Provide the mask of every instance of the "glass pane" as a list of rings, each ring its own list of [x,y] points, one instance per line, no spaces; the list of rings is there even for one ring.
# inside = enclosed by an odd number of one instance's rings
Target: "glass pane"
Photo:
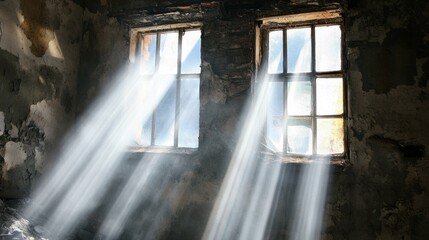
[[[316,71],[320,72],[325,71],[335,71],[341,69],[341,31],[339,25],[333,26],[323,26],[315,28],[316,62]]]
[[[344,153],[344,139],[343,122],[343,118],[337,118],[333,119],[317,119],[317,154],[327,154]]]
[[[299,82],[297,81],[293,81],[288,83],[288,90],[287,107],[287,111],[288,115],[307,115],[307,116],[311,114],[311,83],[308,81]]]
[[[159,73],[162,74],[176,74],[177,72],[178,45],[178,32],[173,32],[169,33],[161,33],[160,52]]]
[[[283,100],[284,102],[283,91],[283,82],[270,82],[269,91],[269,96],[267,112],[267,145],[276,152],[283,152],[283,111],[284,107]]]
[[[199,127],[199,98],[200,80],[197,78],[193,79],[187,79],[181,81],[180,95],[180,114],[178,134],[178,147],[187,147],[196,148],[198,147]]]
[[[289,73],[293,73],[310,72],[311,70],[311,28],[303,28],[301,29],[291,29],[287,30],[287,68]]]
[[[343,113],[343,78],[317,78],[316,83],[317,107],[317,115],[335,115]]]
[[[288,143],[287,150],[288,153],[303,154],[312,154],[312,135],[311,120],[289,120],[287,127],[287,139]]]
[[[144,74],[153,74],[155,70],[156,49],[156,34],[146,34],[142,36],[141,51],[141,73]]]
[[[201,30],[194,30],[192,31],[186,31],[182,38],[182,49],[181,68],[181,73],[186,74],[200,73],[201,55]]]
[[[269,46],[268,73],[282,73],[283,71],[283,31],[279,30],[280,31],[271,31],[269,34]]]
[[[158,106],[156,110],[155,121],[155,145],[168,146],[174,146],[174,129],[175,115],[176,93],[176,87],[175,80],[169,80],[163,79],[157,83],[157,91],[162,92],[164,91],[161,89],[168,89],[165,94]]]
[[[144,122],[141,137],[141,143],[143,146],[147,146],[151,145],[151,141],[152,121],[152,116]]]

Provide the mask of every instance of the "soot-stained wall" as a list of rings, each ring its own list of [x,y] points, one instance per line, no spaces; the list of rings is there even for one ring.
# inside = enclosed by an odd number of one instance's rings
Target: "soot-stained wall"
[[[20,0],[22,1],[5,0],[0,2],[0,162],[1,166],[0,191],[0,197],[15,198],[27,196],[38,177],[44,170],[49,155],[59,137],[67,128],[69,120],[74,116],[76,95],[76,80],[81,36],[82,8],[70,1]]]
[[[118,53],[124,61],[127,53],[127,32],[129,28],[180,22],[202,21],[202,54],[200,128],[200,145],[198,153],[191,158],[197,163],[192,172],[194,182],[191,196],[172,215],[177,221],[170,222],[162,236],[173,239],[196,239],[200,237],[236,142],[236,131],[241,124],[240,115],[251,92],[251,80],[255,73],[255,26],[257,17],[336,8],[343,9],[344,25],[348,115],[347,126],[348,157],[344,166],[335,166],[331,178],[323,234],[323,239],[426,239],[429,235],[429,182],[427,149],[429,144],[427,121],[429,122],[428,108],[429,48],[429,3],[422,1],[389,0],[385,1],[226,1],[219,2],[180,1],[104,1],[97,13],[101,18],[88,19],[86,26],[96,25],[103,20],[102,28],[87,28],[85,33],[89,39],[105,39],[111,36],[110,30],[124,37],[110,43],[112,53]],[[100,80],[92,79],[79,89],[89,98],[91,86],[96,88]],[[87,40],[82,47],[103,55],[106,44],[101,48],[96,47],[101,41],[87,45]],[[82,56],[92,68],[110,68],[105,61],[95,62]],[[92,75],[91,71],[80,68],[82,76]],[[116,67],[122,64],[108,59]],[[277,236],[286,237],[281,231]]]
[[[324,220],[323,239],[429,239],[429,161],[428,157],[429,137],[427,124],[429,120],[429,3],[424,0],[347,1],[323,0],[294,0],[264,1],[254,0],[196,1],[192,0],[160,1],[101,0],[97,1],[0,1],[0,148],[2,167],[1,196],[21,196],[28,192],[34,175],[39,174],[46,150],[71,113],[83,114],[102,88],[115,78],[115,74],[128,64],[130,28],[193,21],[202,21],[202,56],[200,96],[200,128],[199,151],[192,155],[169,155],[165,170],[170,164],[176,166],[168,188],[182,197],[167,199],[163,220],[153,237],[164,239],[200,239],[237,141],[237,132],[244,121],[241,115],[251,94],[252,79],[255,75],[255,39],[257,19],[261,17],[340,8],[344,19],[344,48],[347,88],[347,134],[348,154],[345,165],[333,166]],[[273,237],[288,238],[287,226],[279,224]],[[127,161],[120,171],[122,177],[127,176]],[[96,226],[97,214],[89,225]],[[140,159],[137,152],[133,157]]]

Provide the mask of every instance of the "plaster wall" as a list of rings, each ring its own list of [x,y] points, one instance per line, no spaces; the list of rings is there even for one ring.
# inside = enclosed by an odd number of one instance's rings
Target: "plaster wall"
[[[74,117],[76,94],[76,82],[81,36],[81,26],[83,9],[75,3],[68,1],[21,0],[21,1],[5,0],[0,2],[0,154],[0,163],[3,169],[0,181],[0,196],[10,198],[26,197],[34,184],[48,159],[48,154],[54,147],[62,134],[67,130],[69,120]]]

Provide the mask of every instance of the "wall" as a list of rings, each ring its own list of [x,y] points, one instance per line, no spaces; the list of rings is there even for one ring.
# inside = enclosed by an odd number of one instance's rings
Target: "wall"
[[[128,61],[129,28],[176,22],[202,21],[202,59],[200,125],[200,147],[197,154],[186,156],[169,155],[171,161],[186,161],[171,177],[170,189],[180,191],[182,199],[167,199],[168,206],[162,228],[156,237],[164,239],[200,239],[237,139],[236,130],[242,123],[241,114],[249,96],[254,69],[254,51],[255,21],[258,17],[317,10],[341,6],[344,11],[348,93],[348,134],[349,152],[346,166],[333,166],[322,239],[429,239],[429,179],[427,150],[429,143],[427,126],[429,99],[429,4],[424,0],[346,1],[316,0],[262,1],[254,0],[232,1],[135,1],[103,0],[66,2],[57,3],[36,1],[0,1],[0,69],[1,82],[0,109],[0,144],[3,161],[2,196],[20,196],[28,191],[34,175],[39,174],[40,160],[62,126],[63,119],[75,111],[82,114],[97,94]],[[45,14],[27,13],[28,3],[40,4],[36,9],[47,9],[49,18],[44,20]],[[280,238],[288,237],[285,223],[278,223],[276,235]],[[63,59],[55,49],[56,38],[61,48]],[[126,176],[128,161],[120,175]],[[38,34],[31,34],[33,29],[38,29]]]
[[[59,137],[67,128],[67,122],[74,116],[76,94],[75,96],[77,70],[81,37],[81,28],[82,8],[70,1],[20,0],[22,1],[4,0],[0,2],[0,163],[2,168],[0,182],[0,197],[14,198],[28,196],[30,190],[37,178],[44,170],[49,155]]]
[[[323,239],[426,239],[429,235],[428,157],[426,152],[429,142],[427,124],[429,115],[426,110],[428,106],[429,51],[428,47],[429,35],[429,4],[424,1],[391,0],[387,1],[294,1],[240,1],[204,2],[200,4],[195,1],[166,1],[155,3],[144,1],[107,1],[106,7],[112,16],[116,16],[126,30],[131,27],[194,20],[203,21],[202,38],[202,68],[200,128],[200,151],[191,159],[197,159],[197,167],[193,171],[193,194],[173,216],[177,221],[172,221],[166,231],[165,238],[198,239],[201,235],[217,191],[236,142],[236,129],[241,123],[240,115],[250,94],[251,80],[254,74],[254,48],[255,21],[256,17],[309,11],[341,6],[344,10],[346,58],[348,90],[348,132],[349,154],[346,166],[335,166],[331,178],[323,235]],[[278,237],[285,238],[284,227],[279,226]],[[118,32],[118,26],[115,21],[111,26]]]
[[[429,119],[429,115],[424,109],[428,109],[429,37],[429,4],[425,1],[368,1],[350,2],[346,17],[346,39],[349,76],[349,117],[350,173],[348,184],[350,191],[346,197],[348,204],[341,200],[330,207],[348,205],[349,211],[342,219],[349,219],[349,226],[344,229],[352,239],[425,239],[429,237],[428,224],[429,197],[428,193],[429,181],[428,175],[429,159],[427,152],[429,144],[427,123]]]

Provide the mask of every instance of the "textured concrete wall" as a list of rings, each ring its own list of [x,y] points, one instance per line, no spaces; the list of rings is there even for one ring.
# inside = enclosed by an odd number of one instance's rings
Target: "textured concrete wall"
[[[81,36],[82,8],[70,1],[21,0],[21,1],[6,0],[0,2],[0,163],[2,167],[2,172],[0,180],[0,197],[22,197],[27,195],[37,176],[43,171],[49,150],[51,150],[59,135],[67,129],[68,119],[74,116],[76,80]]]

